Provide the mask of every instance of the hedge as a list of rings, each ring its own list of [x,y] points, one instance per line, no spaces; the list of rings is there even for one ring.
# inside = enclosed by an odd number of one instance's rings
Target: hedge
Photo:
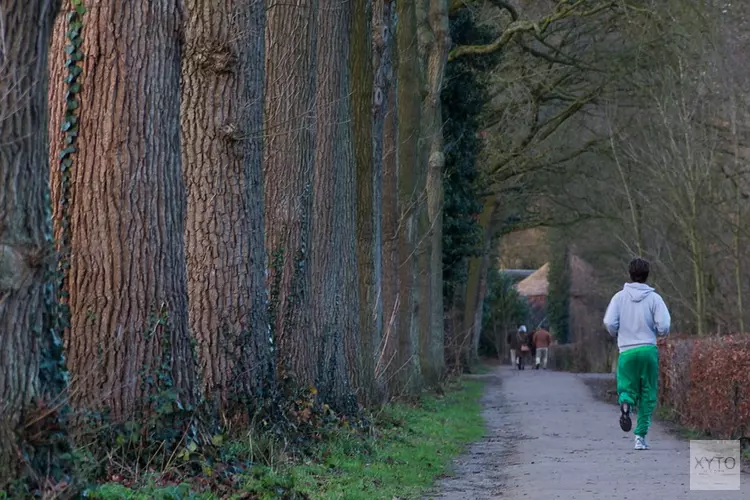
[[[717,439],[736,439],[746,436],[750,426],[750,335],[732,335],[699,338],[675,336],[659,340],[660,353],[659,384],[659,404],[671,407],[680,423]]]
[[[574,342],[576,343],[558,344],[552,345],[549,350],[549,355],[548,368],[555,370],[579,373],[604,373],[611,372],[616,352],[613,345],[610,349],[605,345],[595,345],[590,342]]]

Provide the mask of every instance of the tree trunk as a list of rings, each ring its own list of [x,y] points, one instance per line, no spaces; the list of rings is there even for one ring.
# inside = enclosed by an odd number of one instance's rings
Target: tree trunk
[[[399,388],[413,393],[421,387],[419,348],[419,323],[417,298],[418,288],[417,278],[419,207],[422,194],[419,190],[419,158],[420,108],[419,63],[417,42],[416,5],[412,2],[401,1],[396,4],[397,15],[398,79],[397,101],[398,115],[398,202],[400,214],[398,238],[399,242],[399,361]]]
[[[442,378],[445,367],[444,346],[444,320],[442,266],[442,215],[443,189],[442,180],[444,164],[441,101],[441,94],[450,41],[447,0],[428,0],[428,6],[426,24],[424,28],[426,49],[426,64],[425,73],[427,94],[422,106],[422,131],[421,135],[423,156],[421,162],[426,170],[425,185],[427,201],[424,219],[428,229],[426,233],[419,236],[424,239],[427,277],[424,289],[428,295],[423,297],[423,302],[429,305],[429,310],[425,311],[427,320],[422,332],[424,339],[422,343],[422,369],[426,381],[431,384],[436,384]]]
[[[265,255],[263,238],[262,165],[263,74],[265,7],[262,0],[187,0],[186,44],[182,67],[182,100],[181,119],[183,143],[182,155],[187,189],[186,247],[190,329],[198,342],[203,386],[207,394],[244,404],[262,397],[264,386],[270,382],[270,355],[267,334],[267,314],[265,302]]]
[[[346,410],[354,409],[349,406],[351,390],[360,388],[362,384],[358,329],[359,314],[356,251],[357,220],[356,181],[357,174],[353,158],[349,92],[349,34],[352,4],[336,0],[319,0],[317,59],[316,145],[313,212],[314,216],[314,232],[311,257],[313,272],[314,317],[313,326],[313,342],[321,346],[320,370],[317,385],[322,398]]]
[[[462,342],[464,342],[466,337],[464,330],[464,326],[465,306],[467,298],[467,283],[463,283],[456,286],[452,300],[452,304],[449,310],[449,326],[446,330],[446,357],[449,369],[453,374],[462,372],[462,354],[465,349],[462,348]]]
[[[384,175],[386,115],[393,104],[392,87],[393,69],[392,64],[393,38],[392,3],[386,0],[374,0],[372,9],[371,38],[372,45],[367,57],[372,57],[371,75],[373,79],[372,93],[367,103],[372,105],[372,143],[373,195],[374,241],[373,258],[374,280],[373,284],[374,302],[373,306],[374,332],[372,347],[374,386],[376,399],[381,400],[386,393],[386,378],[383,371],[378,369],[383,358],[386,347],[385,339],[390,317],[385,315],[385,250],[386,246],[384,234],[385,217],[384,212],[385,208],[383,191]],[[394,285],[397,286],[396,275],[390,275]],[[393,293],[388,299],[392,305]],[[395,160],[395,152],[390,156]],[[363,112],[371,109],[369,105]],[[393,186],[394,193],[398,186]],[[392,142],[390,148],[396,145]]]
[[[146,407],[148,394],[167,388],[158,382],[166,378],[184,403],[192,402],[195,377],[187,323],[184,234],[185,195],[180,156],[180,99],[181,11],[179,1],[150,2],[90,1],[82,30],[85,80],[81,93],[79,152],[72,169],[70,286],[71,336],[68,340],[68,360],[74,379],[73,402],[86,407],[109,408],[115,421]]]
[[[70,200],[70,182],[69,175],[63,175],[63,169],[60,155],[69,143],[74,144],[77,130],[72,128],[63,129],[63,122],[77,116],[79,108],[67,110],[68,100],[77,101],[80,95],[70,95],[70,84],[80,83],[81,77],[76,78],[77,82],[67,82],[66,78],[71,77],[66,64],[68,60],[78,66],[65,51],[67,46],[72,43],[69,36],[70,22],[67,18],[76,12],[69,0],[62,0],[60,12],[65,13],[56,17],[50,46],[49,61],[49,72],[50,84],[48,88],[49,120],[49,137],[50,185],[52,200]],[[52,205],[52,217],[55,222],[53,232],[60,263],[69,261],[68,251],[70,242],[69,209],[66,203],[60,202]],[[66,155],[71,157],[74,150]]]
[[[44,325],[45,313],[50,314],[51,301],[52,239],[49,207],[48,110],[48,55],[54,20],[59,8],[59,0],[0,0],[0,38],[4,43],[0,52],[0,306],[0,447],[0,491],[13,478],[19,466],[19,437],[15,432],[25,410],[37,399],[42,397],[49,380],[44,380],[45,365],[57,366],[48,349],[51,332]]]
[[[375,39],[376,44],[382,41],[375,53],[381,60],[375,75],[380,83],[376,83],[376,94],[379,87],[384,97],[381,107],[382,113],[382,222],[383,247],[382,270],[382,295],[383,309],[382,346],[378,355],[375,372],[377,378],[383,378],[389,395],[398,391],[399,361],[398,355],[400,323],[404,321],[399,315],[400,307],[399,246],[399,216],[400,210],[398,196],[398,133],[397,82],[393,80],[393,64],[397,54],[397,48],[393,34],[394,21],[393,10],[393,3],[385,0],[376,0],[374,15],[380,15],[380,22],[375,24],[385,36]],[[374,139],[378,137],[378,110],[376,106]]]
[[[354,146],[357,170],[357,263],[359,275],[359,331],[361,340],[363,385],[361,390],[363,402],[367,403],[378,399],[382,393],[382,381],[375,378],[375,364],[380,346],[382,322],[382,303],[380,299],[380,259],[382,248],[380,229],[380,172],[376,172],[376,157],[374,152],[376,147],[382,148],[382,119],[380,123],[381,136],[376,138],[374,134],[374,111],[379,112],[374,97],[374,85],[373,58],[379,58],[372,34],[372,0],[354,0],[351,33],[351,53],[350,62],[353,118],[354,122]],[[377,164],[378,169],[382,168],[382,158]]]
[[[418,139],[418,161],[413,165],[415,180],[414,193],[416,198],[415,211],[417,232],[415,236],[415,265],[416,285],[414,291],[414,302],[420,366],[422,381],[429,385],[434,384],[437,379],[430,353],[431,332],[430,325],[433,306],[429,301],[431,294],[430,290],[432,271],[431,265],[432,241],[430,224],[426,201],[427,165],[429,154],[429,135],[431,131],[426,129],[430,126],[427,105],[427,63],[433,40],[427,12],[429,0],[416,0],[415,5],[415,16],[417,40],[418,68],[418,93],[414,97],[418,96],[421,102]]]
[[[740,189],[737,186],[736,191],[737,210],[736,215],[736,225],[733,230],[734,236],[733,240],[734,244],[733,255],[735,262],[735,285],[737,297],[737,309],[739,332],[745,333],[744,325],[743,290],[742,275],[743,269],[742,264],[743,248],[741,238],[742,222],[742,216],[743,206]]]
[[[469,266],[464,307],[463,326],[459,332],[457,342],[460,353],[461,369],[468,369],[473,361],[474,335],[477,318],[481,319],[480,312],[484,299],[484,292],[482,283],[486,274],[486,254],[489,250],[489,244],[487,240],[496,202],[493,198],[487,198],[483,204],[483,209],[479,219],[480,225],[483,229],[485,240],[483,256],[473,257],[469,260]]]
[[[477,304],[475,308],[475,315],[471,332],[471,350],[468,360],[471,366],[478,360],[478,353],[483,321],[484,307],[484,302],[487,295],[487,286],[491,246],[493,238],[489,230],[484,233],[486,238],[484,252],[481,262],[481,267],[479,273],[479,288],[477,296]]]
[[[316,384],[319,344],[310,342],[311,320],[311,269],[310,258],[315,130],[315,57],[317,0],[299,0],[295,3],[268,0],[265,36],[266,47],[264,176],[265,196],[265,239],[268,261],[270,297],[269,316],[272,337],[276,347],[277,372],[280,380],[288,379],[302,385]]]

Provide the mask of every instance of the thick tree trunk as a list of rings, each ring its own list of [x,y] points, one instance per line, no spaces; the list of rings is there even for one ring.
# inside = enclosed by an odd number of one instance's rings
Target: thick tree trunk
[[[420,199],[423,195],[419,188],[420,77],[417,41],[416,8],[415,3],[403,1],[396,4],[397,15],[398,79],[397,99],[398,117],[398,200],[400,216],[398,237],[399,241],[399,362],[399,387],[413,393],[421,387],[419,348],[417,261]]]
[[[380,267],[379,259],[382,247],[380,229],[380,200],[374,150],[382,141],[382,119],[380,125],[381,137],[375,139],[374,130],[374,95],[373,57],[379,57],[372,52],[375,47],[371,30],[372,12],[372,0],[354,0],[351,31],[351,52],[350,63],[353,119],[354,123],[354,147],[357,171],[357,264],[359,275],[359,330],[361,341],[363,385],[360,389],[363,402],[367,403],[376,400],[382,392],[381,383],[375,376],[376,357],[380,347],[382,320],[382,303],[380,299]]]
[[[48,55],[54,20],[59,7],[59,0],[0,0],[0,38],[3,42],[0,57],[0,402],[0,491],[20,467],[17,435],[15,431],[24,410],[43,394],[45,380],[40,375],[40,367],[50,362],[47,345],[50,332],[43,326],[45,311],[49,313],[51,268],[53,264],[49,202],[49,174],[47,117]]]
[[[429,0],[416,0],[415,5],[415,18],[417,34],[418,74],[419,82],[417,95],[422,103],[419,122],[418,145],[418,160],[413,166],[415,177],[414,191],[415,195],[415,215],[417,223],[417,233],[415,237],[415,263],[416,285],[414,295],[420,366],[423,381],[429,385],[434,384],[437,378],[430,355],[431,332],[430,325],[433,306],[429,301],[432,270],[431,265],[432,242],[429,216],[427,210],[427,162],[429,154],[429,138],[424,137],[432,131],[424,129],[430,125],[428,113],[426,109],[427,85],[427,61],[433,39],[428,20],[427,12]]]
[[[314,193],[314,232],[311,259],[313,270],[314,319],[313,324],[313,342],[321,346],[320,370],[317,385],[322,398],[344,409],[349,409],[351,389],[361,387],[361,368],[358,331],[359,310],[355,237],[357,233],[356,169],[353,158],[349,92],[349,34],[352,3],[338,0],[319,0],[317,54],[316,137]]]
[[[262,396],[263,389],[270,381],[270,353],[267,332],[267,314],[265,300],[265,267],[262,172],[263,81],[265,7],[262,0],[187,0],[186,46],[182,66],[182,152],[187,191],[186,246],[190,328],[198,342],[203,386],[208,394],[244,404]]]
[[[399,391],[399,340],[400,324],[405,320],[400,317],[400,283],[399,234],[400,212],[398,192],[398,135],[397,80],[393,80],[393,61],[397,56],[397,48],[393,34],[394,20],[392,2],[381,1],[376,4],[375,13],[381,13],[380,29],[386,33],[380,52],[381,61],[375,76],[383,79],[382,87],[384,96],[383,106],[382,159],[383,170],[382,185],[382,226],[383,242],[382,277],[383,323],[382,344],[376,364],[376,377],[384,379],[388,394],[392,395]],[[376,113],[376,131],[378,121]]]
[[[295,4],[278,0],[267,0],[265,100],[264,184],[265,188],[265,238],[268,260],[270,297],[269,320],[276,349],[277,372],[281,380],[288,378],[302,385],[316,384],[319,345],[310,341],[312,303],[310,249],[311,241],[313,177],[315,137],[315,59],[317,0],[298,0]]]
[[[374,381],[376,394],[379,399],[385,395],[387,384],[386,372],[383,368],[385,359],[395,354],[395,343],[386,341],[395,337],[389,334],[397,289],[397,253],[392,253],[386,256],[386,247],[393,252],[395,245],[387,243],[384,185],[385,179],[384,165],[388,148],[388,157],[394,167],[390,180],[395,182],[395,100],[392,82],[393,77],[392,54],[394,48],[392,2],[385,0],[374,0],[372,9],[371,40],[373,83],[371,99],[372,111],[372,144],[374,227],[374,247],[373,258],[374,280],[373,287],[375,298],[373,315],[375,331],[372,354]],[[393,196],[391,206],[396,216],[388,218],[390,232],[395,233],[398,216],[396,199],[397,183],[390,187]],[[386,284],[386,266],[390,266],[391,272],[387,274],[392,283]],[[389,119],[389,133],[386,137],[386,119]],[[388,305],[387,309],[391,314],[386,314],[386,301]],[[387,286],[390,293],[386,293]]]
[[[71,56],[65,52],[66,46],[70,44],[70,40],[68,36],[69,26],[68,15],[74,11],[69,0],[62,0],[60,13],[65,13],[57,16],[54,25],[49,54],[49,72],[50,84],[48,88],[49,118],[49,139],[50,185],[52,200],[69,200],[69,179],[63,184],[60,154],[67,145],[65,140],[67,133],[62,129],[66,116],[67,99],[75,99],[81,96],[69,96],[69,84],[65,81],[69,74],[66,70],[66,62]],[[64,220],[69,221],[68,210],[64,203],[59,202],[52,205],[52,215],[54,223],[54,238],[61,261],[68,259],[67,251],[69,246],[69,228],[58,222]],[[69,115],[77,115],[78,110],[68,110]]]
[[[441,102],[441,94],[450,41],[447,0],[427,0],[428,6],[422,35],[426,50],[425,81],[427,94],[423,102],[422,111],[422,155],[421,162],[426,170],[425,175],[426,203],[424,220],[428,231],[421,236],[425,243],[425,267],[428,272],[424,290],[428,295],[423,298],[423,302],[429,305],[423,330],[422,355],[422,370],[426,381],[431,384],[439,383],[445,368],[444,343],[444,320],[442,266],[442,224],[443,186],[442,182],[444,163]]]
[[[85,80],[81,95],[79,151],[72,168],[73,197],[70,201],[71,246],[70,279],[71,335],[68,341],[68,359],[73,377],[73,401],[82,407],[109,408],[117,420],[145,407],[148,393],[161,388],[156,381],[167,377],[183,402],[192,402],[195,376],[187,322],[184,233],[185,195],[180,156],[179,86],[181,45],[181,5],[175,0],[156,2],[90,1],[82,30]]]

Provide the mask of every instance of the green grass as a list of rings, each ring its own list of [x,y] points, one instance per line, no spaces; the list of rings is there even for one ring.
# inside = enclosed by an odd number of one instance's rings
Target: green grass
[[[484,422],[480,414],[480,399],[483,384],[479,381],[464,381],[447,391],[444,397],[424,396],[418,405],[395,404],[386,406],[376,417],[376,431],[369,437],[343,433],[317,447],[315,455],[305,462],[265,467],[255,466],[244,480],[242,491],[238,491],[234,498],[259,498],[368,499],[417,498],[434,484],[436,478],[446,473],[450,460],[465,450],[466,445],[480,438],[484,432]],[[108,484],[99,487],[89,493],[89,498],[147,500],[214,499],[214,495],[193,493],[186,485],[167,488],[143,487],[135,491],[119,485]],[[255,495],[242,497],[242,493]]]

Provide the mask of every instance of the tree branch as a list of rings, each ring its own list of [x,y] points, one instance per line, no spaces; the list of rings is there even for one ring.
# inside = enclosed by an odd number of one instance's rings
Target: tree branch
[[[577,8],[584,4],[584,0],[580,0],[560,8],[554,13],[545,17],[539,22],[527,20],[518,20],[516,12],[501,0],[493,0],[493,3],[499,4],[516,18],[495,41],[489,44],[457,46],[449,53],[449,61],[468,55],[479,55],[497,52],[510,42],[517,34],[525,32],[533,32],[538,39],[553,23],[574,16]],[[581,17],[594,15],[614,5],[611,1],[580,14]],[[457,1],[453,0],[452,5]]]

